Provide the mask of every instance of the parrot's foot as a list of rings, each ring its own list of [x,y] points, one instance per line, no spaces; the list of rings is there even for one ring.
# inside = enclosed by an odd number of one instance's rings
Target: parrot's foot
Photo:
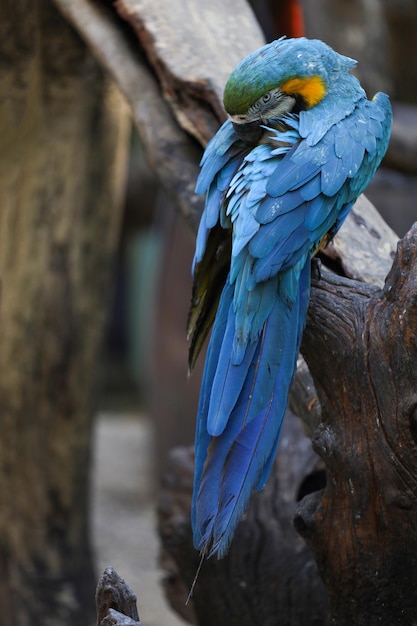
[[[322,264],[321,260],[317,257],[313,257],[311,261],[311,276],[313,280],[320,281],[321,279],[321,268]]]

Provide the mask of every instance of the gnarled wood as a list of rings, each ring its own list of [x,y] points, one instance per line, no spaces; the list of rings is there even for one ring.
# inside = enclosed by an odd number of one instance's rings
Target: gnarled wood
[[[416,404],[415,383],[417,376],[417,228],[415,225],[399,245],[395,261],[382,290],[363,284],[327,276],[325,281],[315,282],[302,348],[312,374],[321,403],[323,420],[314,438],[314,445],[325,464],[328,476],[327,485],[322,497],[313,496],[300,503],[296,521],[298,529],[306,539],[314,552],[331,600],[330,623],[340,626],[354,623],[360,626],[378,624],[403,626],[417,621],[417,594],[414,577],[417,564],[417,464],[415,408]]]
[[[383,285],[387,274],[391,267],[395,252],[398,238],[391,228],[386,224],[372,204],[365,195],[361,195],[352,209],[341,230],[320,254],[324,264],[331,263],[338,273],[360,281],[379,286]],[[307,433],[311,437],[321,420],[321,408],[313,380],[307,366],[300,355],[298,366],[290,392],[289,399],[289,406],[303,421]]]
[[[107,567],[101,576],[97,584],[96,595],[97,626],[145,626],[140,622],[137,607],[137,599],[135,594],[126,582],[118,574],[112,567]]]
[[[162,99],[158,82],[144,60],[140,47],[133,45],[122,28],[121,20],[104,6],[90,0],[54,0],[62,13],[77,29],[101,64],[118,84],[132,110],[132,117],[137,129],[148,160],[162,186],[175,203],[178,209],[195,230],[204,204],[203,197],[195,195],[194,188],[199,169],[198,165],[203,150],[179,127],[172,115],[169,105]]]

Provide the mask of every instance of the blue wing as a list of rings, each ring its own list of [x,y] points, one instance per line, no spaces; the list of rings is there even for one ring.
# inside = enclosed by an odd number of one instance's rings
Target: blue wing
[[[228,121],[207,148],[198,185],[198,191],[207,191],[206,209],[202,217],[197,242],[195,261],[197,269],[206,252],[205,247],[210,229],[219,224],[232,232],[230,269],[220,300],[207,355],[198,411],[196,438],[196,462],[192,514],[195,546],[208,554],[217,553],[220,558],[227,550],[236,525],[249,500],[252,491],[263,486],[268,476],[278,442],[307,312],[310,283],[310,260],[327,233],[334,234],[341,225],[353,203],[372,177],[387,147],[390,125],[390,106],[387,96],[379,93],[372,102],[363,99],[349,117],[332,126],[316,145],[309,145],[299,136],[297,117],[288,118],[288,132],[268,129],[269,140],[245,154]]]

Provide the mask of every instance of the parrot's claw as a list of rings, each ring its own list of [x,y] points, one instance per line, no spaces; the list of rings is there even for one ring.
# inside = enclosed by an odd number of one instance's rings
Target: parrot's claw
[[[322,276],[321,272],[322,264],[321,260],[317,257],[313,257],[311,261],[311,274],[312,280],[319,281],[321,280]]]

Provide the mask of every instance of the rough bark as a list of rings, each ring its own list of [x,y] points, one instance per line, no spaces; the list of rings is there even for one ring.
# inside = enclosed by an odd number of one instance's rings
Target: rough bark
[[[116,82],[131,108],[132,117],[149,163],[163,188],[193,229],[196,229],[203,206],[203,199],[194,193],[195,180],[198,174],[198,166],[202,153],[201,147],[180,128],[172,114],[170,107],[161,96],[161,91],[157,80],[147,63],[142,50],[136,40],[132,42],[128,28],[116,15],[105,6],[89,0],[55,0],[56,5],[69,22],[73,24],[99,62]]]
[[[362,194],[356,202],[342,228],[332,241],[320,254],[323,263],[331,266],[339,274],[373,285],[382,287],[385,282],[385,278],[391,267],[397,245],[398,237],[384,221],[366,197]],[[293,412],[302,419],[306,433],[311,437],[321,421],[321,405],[314,384],[313,380],[308,368],[300,355],[296,373],[289,395],[289,405]]]
[[[111,263],[117,239],[129,123],[122,100],[107,81],[86,47],[48,1],[29,3],[21,0],[0,5],[0,123],[2,143],[0,158],[0,289],[0,414],[2,434],[0,441],[0,601],[3,626],[87,624],[92,614],[93,575],[88,537],[87,497],[88,492],[89,446],[95,366],[105,318]]]
[[[176,4],[174,10],[170,10],[165,0],[162,6],[151,0],[117,0],[116,6],[121,16],[131,24],[141,43],[160,81],[163,93],[180,125],[204,145],[216,131],[219,125],[226,117],[222,104],[223,87],[231,70],[249,51],[263,45],[264,38],[249,5],[241,0],[229,0],[226,11],[222,0],[213,0],[209,3],[186,0]],[[210,54],[195,54],[195,50],[210,50]]]
[[[108,567],[101,576],[98,582],[96,592],[96,602],[97,626],[145,626],[140,622],[137,607],[137,599],[135,594],[126,582],[117,573],[113,568]]]
[[[415,405],[415,381],[417,377],[417,317],[416,303],[417,281],[417,229],[415,225],[399,245],[397,256],[382,290],[364,284],[326,276],[326,280],[315,283],[303,345],[303,350],[316,386],[322,409],[322,423],[314,437],[314,446],[325,463],[328,479],[325,491],[301,502],[295,523],[314,552],[331,600],[330,624],[361,624],[411,625],[417,621],[417,593],[413,578],[417,562],[417,470]]]

